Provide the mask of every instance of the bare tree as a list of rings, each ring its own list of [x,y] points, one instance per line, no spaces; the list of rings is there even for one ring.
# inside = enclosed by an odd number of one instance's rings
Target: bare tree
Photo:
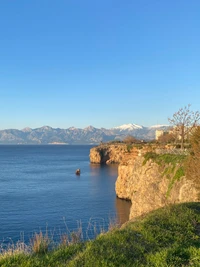
[[[165,135],[165,133],[162,135],[158,137],[158,143],[165,144],[175,142],[175,135],[172,133],[168,133],[168,131]]]
[[[200,118],[200,114],[199,111],[195,111],[195,112],[190,110],[190,104],[188,104],[188,106],[183,107],[185,108],[180,108],[178,111],[173,114],[173,117],[168,119],[169,121],[173,126],[174,132],[175,130],[180,137],[181,143],[181,149],[183,149],[185,140],[194,127],[197,126],[198,122]]]

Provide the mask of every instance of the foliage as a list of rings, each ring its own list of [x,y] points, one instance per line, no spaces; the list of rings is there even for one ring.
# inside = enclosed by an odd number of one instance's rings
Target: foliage
[[[196,188],[200,190],[200,127],[197,127],[191,136],[190,143],[191,141],[191,146],[190,155],[186,164],[186,174],[187,178],[193,181]]]
[[[168,153],[164,154],[158,154],[154,152],[148,152],[144,154],[145,161],[144,159],[143,165],[145,165],[147,161],[151,159],[159,165],[166,164],[172,163],[170,164],[174,165],[182,162],[185,160],[186,156],[182,154],[172,154]]]
[[[176,181],[179,181],[185,174],[185,161],[187,157],[185,155],[181,154],[158,154],[154,152],[148,152],[144,155],[145,161],[144,159],[143,165],[145,165],[147,161],[151,159],[152,160],[158,164],[161,167],[162,171],[162,177],[166,176],[169,180],[170,178],[168,189],[166,194],[166,198],[170,196],[170,193]]]
[[[128,136],[126,136],[123,140],[124,143],[129,144],[136,144],[141,143],[141,141],[130,135]]]
[[[154,152],[148,152],[144,154],[145,161],[144,159],[143,165],[145,165],[148,160],[153,159],[151,160],[156,161],[157,157],[158,159],[158,154]]]
[[[31,240],[32,249],[34,253],[42,254],[47,252],[48,251],[51,240],[50,239],[48,236],[48,232],[47,231],[45,235],[40,231],[41,232],[37,234],[37,232]]]
[[[133,149],[133,145],[129,144],[127,144],[127,152],[129,152],[130,154],[132,147]]]
[[[180,166],[176,171],[169,184],[168,189],[166,195],[168,198],[169,196],[171,191],[176,181],[179,181],[181,178],[182,177],[186,174],[185,173],[183,166]]]
[[[43,254],[27,254],[23,253],[10,255],[4,255],[0,256],[0,266],[3,267],[47,267],[45,266],[52,267],[64,267],[76,254],[81,252],[84,247],[85,246],[81,243],[77,244],[75,244],[65,247],[61,247],[50,252]]]
[[[185,140],[194,127],[198,125],[197,124],[200,119],[200,112],[198,111],[194,112],[190,110],[190,105],[189,105],[182,108],[181,108],[176,112],[173,115],[173,117],[168,119],[171,125],[172,124],[174,127],[174,131],[178,132],[177,133],[177,137],[180,136],[181,142],[181,147],[183,150]]]
[[[175,141],[175,137],[173,133],[168,133],[168,131],[165,135],[165,132],[163,135],[159,136],[157,142],[158,140],[158,143],[166,144],[171,143]]]
[[[74,244],[64,247],[60,247],[44,254],[27,254],[23,253],[10,255],[4,255],[0,256],[0,266],[5,267],[43,267],[47,266],[56,267],[60,267],[69,266],[74,267],[85,266],[90,267],[111,266],[116,267],[141,266],[139,267],[149,266],[153,267],[160,266],[169,266],[173,267],[184,266],[199,266],[200,258],[200,234],[199,230],[200,218],[200,203],[184,203],[186,204],[173,205],[155,211],[132,222],[127,223],[122,229],[113,230],[105,234],[99,235],[95,240],[82,243]]]

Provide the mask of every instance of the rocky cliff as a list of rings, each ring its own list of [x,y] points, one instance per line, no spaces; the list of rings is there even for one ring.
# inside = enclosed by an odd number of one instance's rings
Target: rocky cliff
[[[192,182],[186,179],[181,173],[179,164],[172,165],[171,163],[167,163],[163,166],[157,163],[150,159],[144,164],[145,160],[144,156],[138,156],[136,159],[131,161],[127,164],[121,163],[118,168],[118,177],[116,183],[116,193],[119,198],[131,200],[132,205],[129,218],[131,219],[151,211],[169,204],[194,201],[198,201],[198,193],[194,186]]]
[[[90,162],[93,163],[98,164],[102,164],[107,163],[105,164],[110,164],[115,163],[113,164],[118,164],[122,162],[128,162],[129,160],[134,158],[138,156],[139,151],[138,149],[131,146],[127,145],[123,143],[118,143],[120,144],[102,144],[98,146],[91,149],[90,152]]]
[[[99,164],[104,163],[108,164],[113,163],[118,163],[118,175],[115,188],[117,196],[122,199],[130,200],[132,204],[130,212],[130,219],[131,219],[151,211],[169,204],[194,201],[198,201],[198,192],[191,181],[185,178],[181,160],[176,161],[181,157],[172,154],[171,159],[170,156],[171,151],[167,149],[161,150],[156,147],[145,146],[141,147],[137,146],[129,146],[125,144],[115,144],[107,145],[105,144],[92,148],[90,152],[90,162]],[[153,151],[153,155],[161,155],[159,161],[157,161],[151,158],[148,159],[144,158],[148,151]]]

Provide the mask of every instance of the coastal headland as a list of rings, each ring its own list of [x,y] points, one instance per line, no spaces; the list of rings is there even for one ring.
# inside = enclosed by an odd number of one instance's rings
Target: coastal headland
[[[199,201],[198,196],[198,190],[194,185],[192,181],[186,178],[184,170],[184,163],[186,156],[185,152],[174,148],[173,146],[159,146],[155,144],[143,144],[129,145],[122,143],[117,144],[102,144],[90,150],[90,162],[97,164],[118,164],[118,175],[115,186],[116,196],[122,199],[130,200],[132,204],[130,212],[129,219],[132,219],[156,209],[166,206],[170,204],[189,202],[195,202]]]
[[[5,267],[17,266],[20,267],[28,266],[32,267],[41,266],[62,267],[67,266],[72,267],[87,266],[142,266],[140,267],[150,266],[154,267],[161,266],[199,266],[200,258],[200,251],[199,247],[200,241],[200,201],[198,204],[198,190],[186,176],[184,172],[184,162],[188,155],[175,149],[168,147],[160,147],[153,145],[132,145],[119,143],[121,144],[102,144],[91,149],[90,154],[90,160],[96,164],[118,164],[119,169],[116,184],[116,193],[119,198],[129,199],[132,203],[132,207],[129,221],[121,226],[110,224],[108,233],[103,231],[92,240],[83,241],[80,227],[77,232],[65,233],[61,236],[61,240],[59,244],[53,242],[47,233],[36,233],[32,239],[30,245],[19,243],[15,246],[10,246],[4,250],[1,249],[0,258],[0,266]],[[194,201],[187,203],[180,203],[180,202]]]

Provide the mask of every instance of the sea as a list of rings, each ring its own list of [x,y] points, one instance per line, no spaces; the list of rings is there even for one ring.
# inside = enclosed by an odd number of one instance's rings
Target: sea
[[[35,234],[40,232],[49,233],[53,239],[58,240],[60,236],[64,233],[70,234],[81,229],[83,239],[94,238],[98,232],[107,231],[111,224],[122,224],[128,220],[130,208],[130,202],[117,198],[115,191],[115,184],[117,177],[117,165],[105,165],[91,164],[89,158],[90,149],[93,147],[89,145],[0,145],[0,244],[15,243],[21,241],[28,243]],[[76,176],[75,172],[79,167],[81,174]]]

